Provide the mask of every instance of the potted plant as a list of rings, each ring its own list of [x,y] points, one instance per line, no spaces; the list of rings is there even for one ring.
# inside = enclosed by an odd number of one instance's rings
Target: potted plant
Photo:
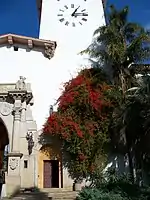
[[[73,188],[74,191],[81,191],[82,187],[82,180],[78,178],[77,177],[74,181]]]

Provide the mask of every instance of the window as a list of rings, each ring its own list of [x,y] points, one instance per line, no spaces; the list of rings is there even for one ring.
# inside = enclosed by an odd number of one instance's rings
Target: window
[[[24,168],[28,168],[28,161],[26,160],[24,160]]]

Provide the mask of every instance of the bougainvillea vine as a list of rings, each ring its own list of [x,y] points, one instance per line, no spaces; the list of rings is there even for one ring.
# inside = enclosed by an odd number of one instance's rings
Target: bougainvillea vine
[[[62,148],[64,152],[70,155],[70,164],[68,165],[68,169],[70,166],[70,173],[72,172],[84,175],[93,169],[95,155],[101,150],[103,151],[104,144],[108,142],[108,122],[114,106],[113,100],[110,96],[110,94],[113,89],[104,79],[101,70],[93,69],[85,69],[80,72],[76,77],[64,84],[64,89],[61,95],[57,101],[58,107],[57,112],[53,112],[49,117],[46,122],[43,129],[43,136],[46,135],[53,137],[57,136],[62,142]]]

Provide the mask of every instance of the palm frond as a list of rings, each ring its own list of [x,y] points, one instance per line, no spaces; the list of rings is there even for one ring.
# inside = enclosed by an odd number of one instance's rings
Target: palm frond
[[[150,73],[150,64],[132,64],[130,68],[130,73],[132,73],[134,75],[139,74],[144,75]]]
[[[149,46],[150,38],[150,33],[141,26],[139,24],[128,22],[128,16],[129,8],[125,6],[122,10],[118,10],[112,5],[110,8],[110,12],[108,12],[107,16],[109,24],[99,27],[94,33],[94,39],[91,45],[85,50],[80,53],[83,54],[89,54],[91,60],[93,60],[100,64],[101,68],[103,63],[104,66],[108,65],[112,70],[111,72],[114,79],[114,83],[122,88],[122,92],[129,88],[135,86],[136,78],[135,76],[138,71],[139,73],[139,66],[133,67],[130,66],[134,63],[141,63],[146,60],[150,58],[150,44]],[[142,72],[146,73],[146,69]],[[106,70],[109,74],[108,70]]]

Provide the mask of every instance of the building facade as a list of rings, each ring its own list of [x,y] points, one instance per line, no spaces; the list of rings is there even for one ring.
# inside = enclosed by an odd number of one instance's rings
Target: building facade
[[[91,43],[94,30],[105,23],[102,1],[98,0],[56,0],[52,1],[46,0],[31,0],[35,2],[37,11],[34,13],[38,16],[39,24],[39,38],[35,37],[26,30],[25,35],[18,35],[16,31],[9,30],[9,23],[6,30],[0,37],[0,46],[1,72],[0,82],[5,84],[0,85],[0,109],[3,110],[0,116],[2,126],[1,133],[3,139],[1,142],[1,158],[5,147],[9,143],[8,164],[8,170],[6,173],[6,180],[5,189],[7,194],[11,193],[18,187],[31,187],[48,188],[52,187],[61,188],[72,188],[73,181],[69,177],[66,169],[63,168],[61,160],[61,153],[58,144],[56,148],[53,144],[43,147],[39,144],[38,139],[41,132],[42,126],[49,114],[49,106],[54,104],[61,92],[60,88],[62,83],[69,80],[73,76],[81,69],[89,64],[88,57],[80,56],[79,52],[87,47]],[[26,82],[31,83],[32,91],[30,87]],[[34,107],[33,104],[33,96],[34,98]],[[20,80],[17,79],[21,75]],[[14,9],[14,14],[17,12]],[[13,15],[13,11],[10,13]],[[23,1],[30,2],[25,0]],[[17,29],[18,32],[18,24]]]

